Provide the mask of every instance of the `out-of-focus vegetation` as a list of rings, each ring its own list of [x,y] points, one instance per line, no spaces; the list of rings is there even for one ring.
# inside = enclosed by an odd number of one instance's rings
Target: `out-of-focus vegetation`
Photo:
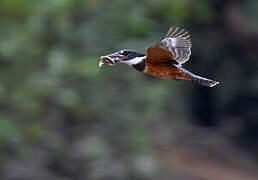
[[[76,180],[121,179],[175,179],[179,180],[192,179],[223,180],[258,179],[257,171],[258,135],[258,65],[257,61],[258,53],[258,2],[254,0],[239,1],[205,0],[194,1],[186,0],[144,0],[140,1],[126,0],[37,0],[0,0],[0,180],[7,180],[63,180],[72,179]],[[147,46],[159,40],[166,32],[171,25],[181,27],[191,31],[193,45],[192,55],[185,68],[204,76],[219,80],[220,84],[214,88],[203,87],[187,82],[157,79],[137,72],[123,65],[98,69],[98,56],[129,47],[144,53]]]

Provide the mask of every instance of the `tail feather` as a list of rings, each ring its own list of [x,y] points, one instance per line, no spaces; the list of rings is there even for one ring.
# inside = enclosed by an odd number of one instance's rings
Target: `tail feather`
[[[193,81],[199,84],[210,87],[214,87],[216,85],[220,83],[214,80],[209,79],[198,76],[195,77],[193,77],[192,81]]]
[[[184,78],[182,79],[189,80],[190,80],[202,85],[210,87],[214,87],[216,85],[220,83],[218,82],[217,81],[202,77],[199,76],[194,74],[183,68],[179,65],[173,65],[175,66],[182,71],[185,76],[186,74],[186,78]]]

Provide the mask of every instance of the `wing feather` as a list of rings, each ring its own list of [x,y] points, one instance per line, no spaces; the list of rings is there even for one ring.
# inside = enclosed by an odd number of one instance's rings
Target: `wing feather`
[[[177,26],[176,28],[170,27],[165,37],[156,44],[148,48],[147,49],[147,60],[153,62],[162,62],[170,60],[174,60],[175,61],[180,65],[186,62],[189,58],[191,54],[191,45],[192,47],[190,36],[186,30],[182,29],[180,30]]]

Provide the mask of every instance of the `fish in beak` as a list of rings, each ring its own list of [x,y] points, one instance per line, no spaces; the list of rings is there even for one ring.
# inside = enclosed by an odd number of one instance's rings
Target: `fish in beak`
[[[113,66],[111,65],[115,65],[115,64],[120,62],[124,59],[126,58],[122,55],[118,53],[120,52],[117,52],[115,53],[103,56],[100,57],[99,67],[100,67],[104,64],[106,63],[107,64]]]

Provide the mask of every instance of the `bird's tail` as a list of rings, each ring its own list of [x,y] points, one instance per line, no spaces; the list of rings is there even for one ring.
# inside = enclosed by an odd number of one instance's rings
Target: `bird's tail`
[[[193,81],[199,84],[210,87],[214,87],[216,85],[220,83],[218,82],[217,81],[202,77],[199,76],[192,73],[178,65],[174,65],[182,71],[184,75],[182,79],[189,80]]]
[[[214,80],[209,79],[198,76],[194,76],[196,77],[193,77],[192,81],[197,82],[199,84],[210,87],[214,87],[216,85],[220,83]]]

